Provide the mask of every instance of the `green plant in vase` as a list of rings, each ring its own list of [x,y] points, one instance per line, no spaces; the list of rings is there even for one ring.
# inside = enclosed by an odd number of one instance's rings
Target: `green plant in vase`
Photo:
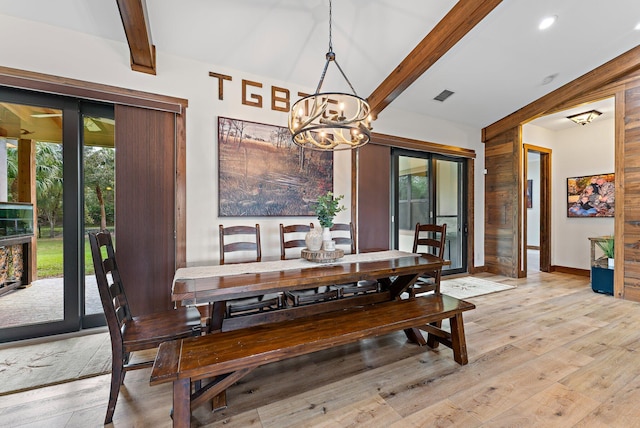
[[[333,248],[330,229],[333,225],[334,218],[337,213],[345,210],[346,208],[340,205],[340,201],[344,198],[344,195],[335,196],[332,192],[328,191],[326,194],[319,196],[315,205],[315,211],[320,224],[323,229],[323,245],[325,250],[329,250]]]
[[[600,241],[596,241],[596,243],[603,252],[605,257],[607,257],[608,261],[608,266],[612,268],[614,264],[613,260],[615,255],[614,246],[614,237],[609,237]]]

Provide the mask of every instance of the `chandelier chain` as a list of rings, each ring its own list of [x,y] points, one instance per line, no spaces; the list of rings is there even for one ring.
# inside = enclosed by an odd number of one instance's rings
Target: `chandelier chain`
[[[329,0],[329,52],[333,52],[332,43],[332,0]]]

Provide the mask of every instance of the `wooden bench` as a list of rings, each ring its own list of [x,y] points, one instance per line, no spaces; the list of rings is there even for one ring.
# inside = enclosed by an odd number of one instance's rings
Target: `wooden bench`
[[[225,390],[254,369],[265,364],[318,351],[368,338],[402,330],[408,331],[418,328],[428,332],[428,344],[441,343],[452,348],[455,361],[462,365],[468,363],[462,313],[475,308],[473,304],[444,295],[436,294],[403,300],[398,300],[355,307],[264,325],[167,342],[160,345],[153,368],[150,381],[151,385],[173,382],[173,424],[177,427],[189,427],[191,410],[219,395],[223,397]],[[450,333],[439,328],[436,324],[445,319],[450,319]],[[201,387],[199,380],[214,379],[209,383]],[[199,386],[192,393],[192,385]],[[220,402],[226,404],[224,397]]]

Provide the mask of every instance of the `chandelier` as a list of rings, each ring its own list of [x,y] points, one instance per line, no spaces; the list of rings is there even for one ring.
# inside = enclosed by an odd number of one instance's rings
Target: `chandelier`
[[[365,99],[359,97],[337,61],[332,45],[332,4],[329,0],[329,50],[326,55],[326,61],[318,85],[314,94],[306,96],[294,103],[289,114],[288,125],[294,143],[300,147],[326,151],[333,150],[345,150],[359,148],[370,141],[371,122],[370,109],[369,105]],[[340,92],[320,92],[328,67],[330,63],[334,63],[351,90],[352,94]]]

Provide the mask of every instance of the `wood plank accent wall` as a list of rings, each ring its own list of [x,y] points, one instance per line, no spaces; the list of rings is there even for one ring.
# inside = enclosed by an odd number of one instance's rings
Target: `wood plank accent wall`
[[[487,172],[485,176],[485,267],[488,272],[513,277],[518,277],[520,263],[519,244],[521,237],[519,201],[521,192],[521,132],[519,126],[492,138],[485,143],[485,165]]]
[[[616,214],[621,212],[623,216],[622,227],[623,246],[616,245],[616,271],[621,269],[624,280],[622,294],[625,299],[640,301],[640,86],[635,86],[627,89],[624,94],[624,140],[622,156],[616,156],[616,163],[620,162],[623,173],[620,185],[624,184],[624,197],[622,201],[617,193],[616,197]],[[618,256],[622,250],[623,264]],[[618,186],[618,175],[616,181]]]
[[[120,270],[133,313],[137,315],[164,310],[170,307],[171,286],[176,264],[175,221],[176,194],[175,189],[175,115],[170,112],[155,111],[141,108],[115,105],[116,135],[116,248]]]

